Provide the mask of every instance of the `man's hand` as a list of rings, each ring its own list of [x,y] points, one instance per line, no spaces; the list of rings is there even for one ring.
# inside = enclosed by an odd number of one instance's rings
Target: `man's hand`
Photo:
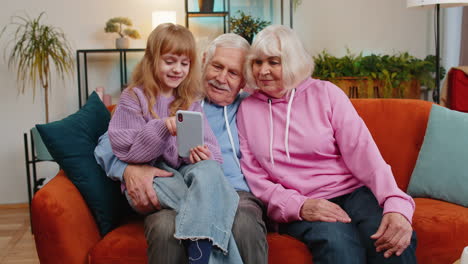
[[[202,160],[207,160],[211,158],[211,153],[207,146],[198,146],[190,150],[190,155],[189,159],[192,164],[196,163]]]
[[[347,223],[351,222],[351,220],[347,213],[338,205],[329,201],[325,199],[307,199],[304,203],[301,209],[300,214],[303,220],[310,221],[335,222],[340,222]]]
[[[173,173],[159,169],[149,165],[135,165],[129,164],[126,168],[123,175],[126,184],[127,192],[137,210],[142,213],[149,213],[161,208],[160,204],[155,191],[153,187],[153,177],[168,177],[173,175]]]
[[[382,221],[376,233],[370,237],[373,239],[378,239],[375,243],[377,253],[385,250],[384,257],[388,258],[394,254],[400,256],[403,252],[410,244],[412,233],[412,227],[409,221],[402,215],[398,213],[388,213],[383,216]]]
[[[176,136],[177,133],[176,120],[174,116],[173,117],[169,117],[165,119],[165,124],[167,128],[172,136]]]

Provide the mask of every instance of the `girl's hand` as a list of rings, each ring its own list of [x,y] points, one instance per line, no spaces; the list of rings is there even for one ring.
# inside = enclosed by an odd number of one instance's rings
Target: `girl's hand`
[[[171,117],[169,117],[165,119],[165,123],[167,128],[169,132],[172,136],[176,136],[177,132],[176,121],[175,116]]]
[[[202,160],[207,160],[211,158],[211,153],[207,146],[206,145],[204,146],[198,146],[190,150],[190,156],[189,158],[191,163],[193,164],[198,162]]]

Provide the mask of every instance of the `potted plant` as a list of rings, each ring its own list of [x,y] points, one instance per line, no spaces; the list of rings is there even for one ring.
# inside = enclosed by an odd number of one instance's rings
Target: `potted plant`
[[[136,39],[140,38],[139,32],[135,29],[128,28],[133,26],[132,22],[129,18],[123,17],[115,17],[110,19],[106,22],[105,33],[116,33],[121,37],[116,39],[116,49],[125,49],[129,48],[129,40],[127,36],[131,38]]]
[[[49,108],[48,103],[49,97],[49,88],[51,84],[51,73],[54,68],[59,77],[63,80],[66,75],[71,75],[74,65],[70,45],[61,29],[50,25],[43,24],[41,20],[44,14],[42,11],[38,17],[33,19],[28,16],[13,16],[11,23],[5,26],[0,33],[1,38],[7,31],[8,29],[12,29],[10,43],[12,46],[8,60],[8,66],[10,69],[14,67],[16,68],[18,87],[20,93],[24,94],[27,84],[31,84],[33,89],[33,98],[34,98],[36,85],[39,84],[44,90],[45,116],[46,122],[49,123]],[[4,51],[8,50],[9,44]]]
[[[324,51],[314,57],[315,65],[313,77],[332,81],[345,91],[349,96],[353,97],[357,94],[361,97],[381,97],[388,98],[392,97],[405,98],[412,98],[419,99],[420,95],[421,85],[425,86],[429,89],[433,89],[435,85],[434,75],[435,71],[435,57],[431,55],[427,56],[424,60],[418,59],[406,52],[392,55],[380,55],[372,54],[368,56],[356,55],[347,50],[347,54],[340,58],[331,55]],[[441,66],[442,79],[445,71]]]
[[[230,18],[230,28],[232,32],[239,35],[243,37],[251,44],[253,39],[254,35],[270,24],[270,22],[245,14],[243,11],[238,10],[237,12],[240,16]]]

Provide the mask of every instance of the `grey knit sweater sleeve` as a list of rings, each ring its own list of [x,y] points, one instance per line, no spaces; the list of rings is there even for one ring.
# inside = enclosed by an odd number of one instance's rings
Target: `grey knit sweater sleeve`
[[[175,145],[175,140],[170,140],[171,136],[165,124],[164,119],[154,119],[148,120],[147,102],[142,94],[135,88],[135,94],[127,88],[121,95],[119,103],[109,125],[109,136],[114,154],[121,160],[130,163],[147,163],[163,155],[164,153],[168,148],[176,150],[175,146],[170,146],[169,144]],[[179,163],[177,155],[168,155],[164,155],[166,159],[171,156],[171,160],[167,160],[173,166]]]

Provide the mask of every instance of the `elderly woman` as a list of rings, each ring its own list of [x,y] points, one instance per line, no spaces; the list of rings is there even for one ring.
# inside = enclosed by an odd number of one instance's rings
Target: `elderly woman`
[[[267,205],[269,217],[279,223],[280,232],[288,234],[306,243],[313,256],[314,263],[415,263],[416,236],[411,227],[411,222],[415,206],[413,199],[398,188],[389,165],[385,163],[366,126],[353,107],[346,95],[337,87],[331,83],[310,78],[313,65],[310,57],[293,31],[287,27],[275,25],[267,27],[257,35],[247,59],[247,75],[251,85],[259,89],[241,103],[237,117],[241,154],[241,166],[252,192]]]

